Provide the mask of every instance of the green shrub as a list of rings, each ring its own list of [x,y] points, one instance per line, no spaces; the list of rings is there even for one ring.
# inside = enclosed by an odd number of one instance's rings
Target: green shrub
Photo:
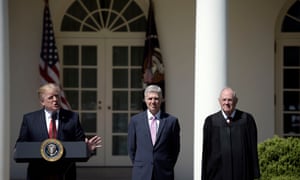
[[[281,138],[275,135],[274,137],[263,142],[258,144],[258,148],[259,162],[261,174],[261,180],[300,180],[300,138],[293,137],[285,138]]]
[[[277,177],[273,177],[269,180],[299,180],[299,176],[279,176]]]

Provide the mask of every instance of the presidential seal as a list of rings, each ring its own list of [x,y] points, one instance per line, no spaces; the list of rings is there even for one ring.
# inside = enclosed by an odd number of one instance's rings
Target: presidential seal
[[[62,144],[59,140],[55,139],[46,139],[46,140],[42,142],[40,151],[42,156],[46,161],[53,162],[58,161],[63,155],[64,149]]]

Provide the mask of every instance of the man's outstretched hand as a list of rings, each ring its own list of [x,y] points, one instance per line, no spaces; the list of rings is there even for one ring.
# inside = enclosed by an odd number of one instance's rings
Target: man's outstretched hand
[[[86,144],[87,142],[88,147],[91,152],[95,150],[97,148],[98,148],[102,147],[101,142],[102,142],[102,138],[98,136],[93,136],[93,137],[89,139],[87,137],[85,140]]]

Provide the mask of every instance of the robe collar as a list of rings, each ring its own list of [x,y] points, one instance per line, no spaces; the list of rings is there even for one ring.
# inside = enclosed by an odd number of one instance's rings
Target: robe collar
[[[222,109],[221,112],[222,110],[222,114],[225,120],[229,119],[228,118],[228,117]],[[230,116],[232,120],[233,119],[236,113],[236,110],[234,110]]]

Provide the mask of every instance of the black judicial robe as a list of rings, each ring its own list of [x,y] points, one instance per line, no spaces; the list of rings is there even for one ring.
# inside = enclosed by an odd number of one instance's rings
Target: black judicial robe
[[[251,114],[238,110],[236,110],[235,116],[232,121],[228,124],[224,118],[221,111],[218,112],[207,117],[204,124],[203,148],[202,161],[202,180],[252,180],[260,176],[257,147],[257,130],[254,118]]]

